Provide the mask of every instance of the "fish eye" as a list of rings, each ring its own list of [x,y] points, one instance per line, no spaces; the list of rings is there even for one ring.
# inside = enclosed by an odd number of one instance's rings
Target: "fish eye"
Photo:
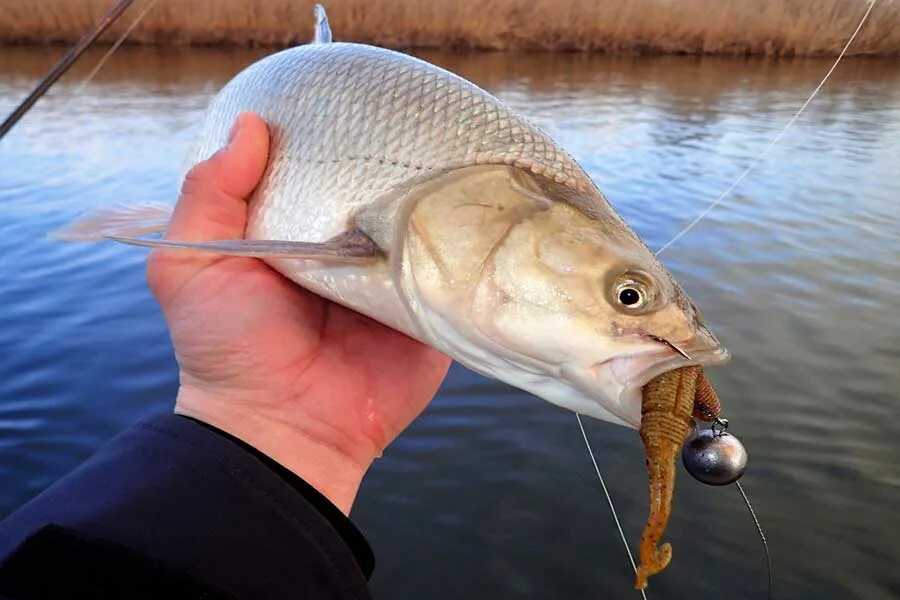
[[[617,280],[614,292],[614,297],[617,304],[629,311],[634,311],[643,309],[650,303],[651,297],[649,286],[635,277],[624,275]]]
[[[633,306],[639,304],[642,300],[642,294],[636,287],[624,287],[618,291],[619,302],[626,306]]]

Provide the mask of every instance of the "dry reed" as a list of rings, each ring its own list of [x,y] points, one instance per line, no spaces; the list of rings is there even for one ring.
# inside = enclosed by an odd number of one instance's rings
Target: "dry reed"
[[[504,50],[575,50],[614,53],[692,53],[792,55],[832,55],[838,52],[862,16],[869,0],[362,0],[334,0],[326,3],[336,40],[365,42],[390,47],[447,47]],[[309,40],[312,29],[312,0],[160,0],[129,38],[133,42],[159,44],[219,44],[285,46]],[[100,17],[114,0],[0,0],[0,41],[20,43],[72,42]],[[856,55],[900,56],[900,0],[880,0],[849,54]],[[120,32],[140,10],[141,0],[111,33]]]

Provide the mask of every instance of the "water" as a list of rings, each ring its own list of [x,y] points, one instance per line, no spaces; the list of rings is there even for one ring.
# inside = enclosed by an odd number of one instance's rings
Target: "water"
[[[896,556],[900,526],[900,419],[896,418],[900,372],[900,234],[900,66],[896,61],[848,60],[769,159],[705,222],[662,256],[703,310],[708,322],[735,355],[731,364],[710,371],[735,430],[749,449],[752,463],[744,480],[770,537],[780,598],[888,598],[900,595]],[[140,417],[172,407],[177,371],[163,322],[143,280],[142,250],[111,245],[63,245],[43,236],[87,209],[122,201],[174,198],[181,157],[210,95],[262,51],[195,49],[125,49],[80,93],[76,85],[100,54],[89,55],[0,145],[0,349],[0,515],[9,512],[75,466],[112,435]],[[380,598],[633,598],[632,576],[572,415],[514,389],[456,367],[428,411],[378,461],[364,485],[353,515],[374,546],[379,560],[372,586]],[[572,152],[651,247],[659,247],[729,183],[789,118],[828,67],[827,61],[699,58],[616,58],[575,55],[425,54],[427,58],[470,78],[528,115]],[[674,564],[651,582],[650,598],[764,598],[766,569],[755,532],[734,488],[708,488],[681,472],[668,538],[675,546]],[[636,543],[646,515],[646,479],[640,442],[633,431],[591,421],[587,426],[631,542]],[[0,52],[0,113],[6,113],[63,50],[5,47]]]

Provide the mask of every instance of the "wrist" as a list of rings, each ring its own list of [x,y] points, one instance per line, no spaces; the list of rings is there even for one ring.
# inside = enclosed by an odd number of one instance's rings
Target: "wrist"
[[[314,427],[304,427],[302,417],[292,413],[289,419],[280,414],[261,411],[254,405],[249,405],[190,387],[182,386],[179,391],[174,412],[207,423],[243,441],[274,460],[310,484],[345,514],[349,514],[363,477],[375,456],[369,458],[367,454],[351,452],[319,434]]]

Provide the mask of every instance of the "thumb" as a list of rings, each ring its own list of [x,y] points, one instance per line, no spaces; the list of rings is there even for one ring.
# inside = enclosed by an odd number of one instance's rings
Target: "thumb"
[[[247,221],[247,199],[260,181],[267,163],[269,147],[269,134],[265,122],[257,115],[247,112],[239,115],[231,131],[228,144],[208,159],[199,163],[188,172],[165,237],[170,240],[197,241],[243,238]],[[215,255],[181,250],[158,249],[151,253],[148,263],[147,273],[151,288],[159,298],[167,297],[200,271],[221,258]]]
[[[187,173],[166,237],[173,240],[196,241],[243,238],[247,218],[247,198],[259,182],[267,163],[269,143],[268,131],[265,122],[257,115],[245,112],[239,115],[231,131],[228,144],[207,160],[196,165]]]

